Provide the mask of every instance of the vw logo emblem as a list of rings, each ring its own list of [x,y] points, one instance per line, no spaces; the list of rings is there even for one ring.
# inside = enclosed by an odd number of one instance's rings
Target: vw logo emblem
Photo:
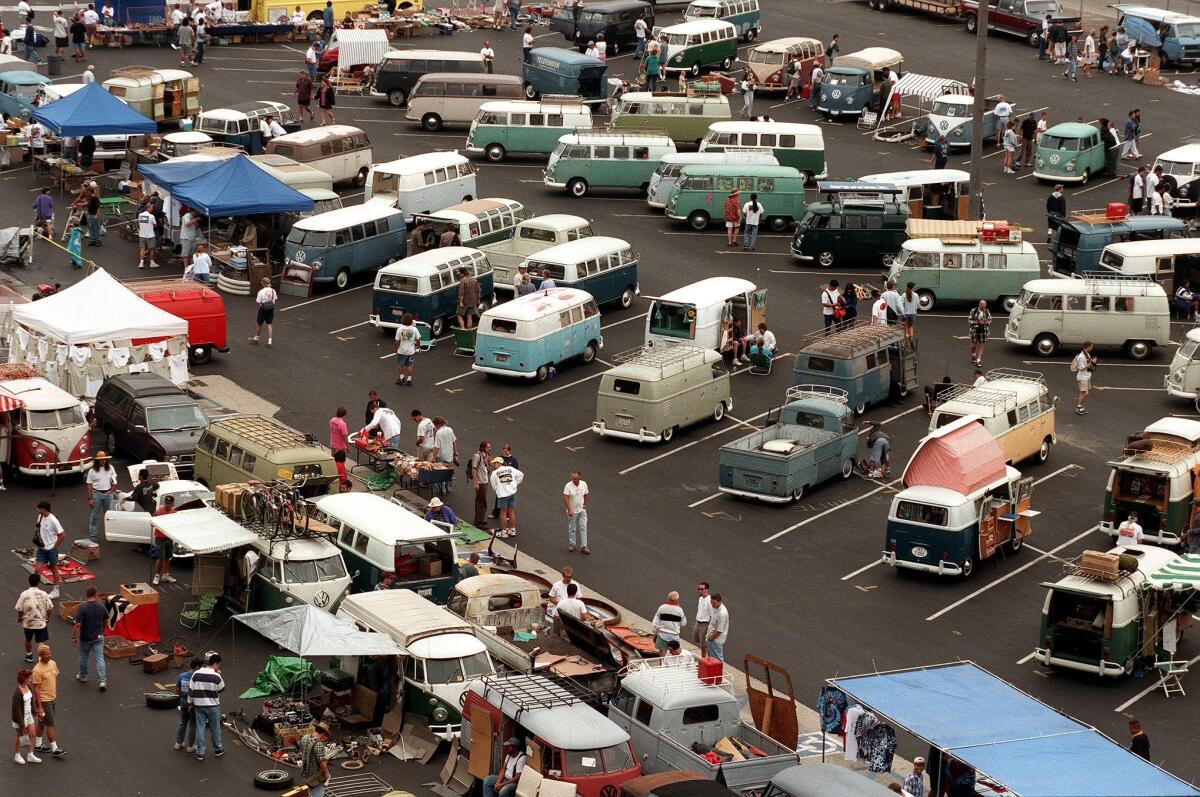
[[[313,605],[319,608],[325,608],[330,604],[331,598],[328,592],[320,589],[313,597]]]
[[[835,88],[832,92],[832,98],[835,99],[840,99],[841,95],[841,91],[836,89]]]
[[[603,787],[600,792],[600,797],[617,797],[618,791],[615,785],[610,784]]]
[[[948,128],[948,122],[944,121],[938,122],[938,128],[944,132]]]
[[[1049,162],[1053,165],[1057,165],[1060,160],[1060,155],[1056,153],[1049,156]]]
[[[305,251],[301,249],[294,254],[293,259],[297,262],[302,263],[306,260],[306,255]]]

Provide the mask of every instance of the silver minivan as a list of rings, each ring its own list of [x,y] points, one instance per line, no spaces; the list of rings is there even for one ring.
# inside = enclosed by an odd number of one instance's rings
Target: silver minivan
[[[437,131],[447,124],[458,125],[470,125],[475,119],[482,105],[488,102],[524,99],[522,81],[519,76],[494,74],[432,73],[422,76],[411,90],[405,115],[406,120],[420,123],[426,130]]]

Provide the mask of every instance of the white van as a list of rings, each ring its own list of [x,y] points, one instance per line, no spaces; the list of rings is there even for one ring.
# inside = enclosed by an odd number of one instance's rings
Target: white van
[[[502,162],[510,153],[548,155],[556,149],[560,136],[592,127],[591,109],[576,98],[559,98],[552,101],[499,101],[484,103],[471,125],[466,141],[465,150],[472,154],[484,154],[490,162]]]
[[[510,238],[516,225],[532,216],[523,204],[515,200],[500,198],[481,198],[457,204],[428,214],[415,214],[414,223],[425,220],[438,236],[453,228],[459,237],[459,244],[463,246],[477,246]]]
[[[718,152],[751,148],[760,148],[772,151],[779,165],[795,168],[801,172],[806,184],[812,185],[813,181],[826,178],[827,169],[823,131],[818,125],[808,124],[745,120],[720,122],[711,125],[699,147],[699,152]]]
[[[922,219],[948,219],[959,220],[968,219],[970,194],[969,185],[970,175],[967,171],[951,169],[921,169],[865,175],[857,179],[862,182],[891,184],[903,190],[913,218]]]
[[[1053,356],[1061,346],[1076,347],[1087,341],[1099,346],[1121,346],[1131,359],[1144,360],[1151,355],[1155,346],[1164,346],[1170,344],[1170,321],[1168,299],[1161,285],[1142,279],[1101,278],[1070,279],[1032,279],[1025,284],[1004,328],[1007,343],[1034,347],[1040,356]]]
[[[325,172],[295,161],[280,154],[261,154],[248,156],[253,163],[278,180],[298,191],[303,191],[311,189],[333,191],[333,179]]]
[[[671,191],[678,180],[684,167],[691,165],[713,165],[736,164],[759,165],[779,165],[772,151],[768,148],[747,148],[741,150],[722,152],[702,152],[670,153],[663,157],[651,178],[647,193],[647,203],[651,208],[661,209],[665,207]]]
[[[1168,294],[1173,296],[1180,281],[1187,280],[1192,291],[1200,289],[1200,238],[1175,238],[1173,239],[1133,241],[1111,244],[1105,247],[1100,258],[1101,267],[1122,275],[1142,277],[1158,282]]]
[[[367,134],[359,128],[347,125],[331,125],[307,129],[273,138],[266,144],[266,152],[286,157],[328,174],[334,182],[351,182],[357,186],[363,185],[373,160],[373,150]]]
[[[1192,143],[1161,153],[1155,160],[1154,167],[1163,167],[1163,179],[1171,189],[1171,194],[1176,198],[1176,208],[1186,208],[1195,209],[1200,201],[1200,144]]]
[[[403,212],[406,223],[411,223],[414,213],[428,213],[432,210],[472,200],[477,194],[475,169],[468,159],[456,152],[431,152],[373,165],[367,175],[364,202],[375,200],[385,201]]]
[[[422,76],[411,90],[405,114],[407,120],[420,123],[427,130],[438,131],[445,125],[469,125],[476,117],[482,105],[489,102],[504,100],[521,100],[524,96],[522,77],[514,75],[491,74],[431,73]]]
[[[675,345],[688,342],[696,346],[720,350],[727,345],[727,335],[734,318],[741,318],[747,335],[765,320],[766,289],[759,290],[754,283],[744,279],[729,277],[715,277],[702,280],[672,291],[660,297],[652,297],[648,312],[644,342],[646,346]]]
[[[1033,457],[1039,462],[1045,462],[1056,439],[1055,426],[1055,400],[1050,396],[1043,376],[1039,373],[1000,368],[986,373],[987,384],[978,388],[967,385],[954,386],[937,394],[937,405],[930,420],[928,431],[931,432],[972,414],[996,440],[1009,464]]]

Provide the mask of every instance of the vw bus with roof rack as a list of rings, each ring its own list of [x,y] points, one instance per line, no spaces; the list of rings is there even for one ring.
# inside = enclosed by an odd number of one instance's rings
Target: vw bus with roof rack
[[[871,174],[859,177],[859,181],[868,182],[888,183],[905,190],[905,197],[913,218],[943,220],[963,220],[969,217],[970,192],[968,172],[954,169],[920,169],[894,172]]]
[[[987,372],[985,386],[956,385],[941,391],[936,395],[937,405],[929,422],[929,433],[968,415],[974,415],[996,440],[1009,464],[1032,458],[1045,463],[1055,439],[1055,398],[1051,397],[1042,374],[1014,369],[998,368]]]
[[[1074,276],[1102,270],[1100,263],[1103,250],[1110,244],[1130,241],[1153,240],[1190,237],[1187,223],[1180,219],[1162,215],[1129,215],[1127,206],[1119,202],[1110,204],[1105,208],[1071,212],[1066,219],[1061,220],[1052,238],[1050,246],[1050,272],[1063,276]]]
[[[1146,541],[1163,545],[1179,545],[1185,532],[1195,521],[1197,506],[1193,502],[1200,494],[1200,421],[1167,416],[1151,424],[1142,432],[1126,441],[1119,457],[1108,462],[1110,466],[1100,530],[1116,539],[1119,525],[1135,511]]]
[[[903,329],[898,325],[874,325],[868,318],[859,318],[808,334],[801,339],[793,374],[794,385],[821,385],[845,391],[848,405],[857,416],[863,414],[867,407],[894,398],[905,398],[917,385],[918,354],[915,340],[904,336]]]
[[[904,189],[887,183],[849,182],[822,182],[817,184],[821,199],[808,205],[804,216],[797,224],[791,247],[792,258],[828,269],[835,265],[876,265],[889,266],[907,238],[907,224],[912,212],[903,200]]]

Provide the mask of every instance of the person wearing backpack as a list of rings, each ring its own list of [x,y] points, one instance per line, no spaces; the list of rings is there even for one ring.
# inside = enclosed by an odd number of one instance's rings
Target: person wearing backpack
[[[24,44],[24,57],[26,60],[36,64],[41,64],[45,61],[40,54],[36,51],[37,43],[37,33],[33,23],[33,14],[31,13],[26,19],[22,40]]]

